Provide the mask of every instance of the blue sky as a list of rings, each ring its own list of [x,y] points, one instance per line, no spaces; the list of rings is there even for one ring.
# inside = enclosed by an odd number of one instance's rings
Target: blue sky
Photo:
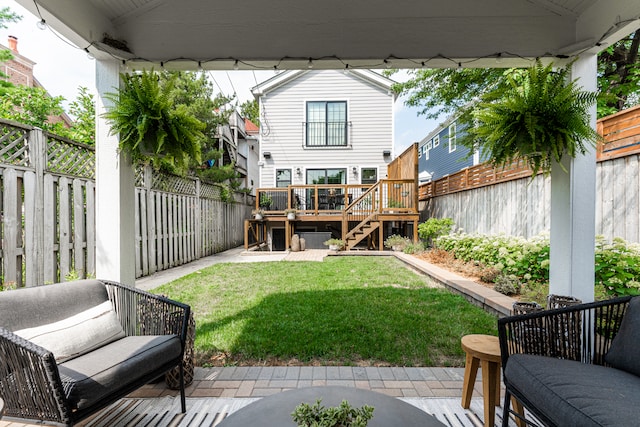
[[[68,101],[75,99],[78,93],[78,87],[84,86],[94,91],[95,78],[94,61],[88,57],[85,51],[68,43],[55,35],[51,29],[39,30],[36,26],[37,18],[12,0],[0,0],[0,8],[8,7],[24,17],[19,23],[7,25],[10,28],[0,30],[0,43],[6,46],[8,35],[17,36],[19,53],[35,62],[34,76],[53,96],[62,96]],[[418,142],[437,126],[439,122],[417,115],[417,109],[404,106],[403,98],[399,98],[395,103],[394,149],[396,156],[413,142]],[[210,73],[215,89],[228,95],[236,93],[240,102],[251,98],[250,88],[273,75],[273,71],[216,71]],[[404,73],[399,73],[394,79],[406,78]]]

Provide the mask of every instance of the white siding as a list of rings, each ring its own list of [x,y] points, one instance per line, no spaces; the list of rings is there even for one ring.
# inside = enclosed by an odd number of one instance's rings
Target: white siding
[[[261,153],[266,151],[271,153],[271,159],[260,158],[264,164],[261,168],[261,187],[275,187],[275,169],[292,169],[292,184],[305,184],[306,169],[327,168],[347,168],[347,183],[359,183],[360,175],[352,175],[352,167],[378,167],[379,171],[378,177],[383,179],[386,172],[386,163],[392,159],[383,157],[383,150],[393,150],[393,96],[386,90],[368,82],[353,73],[333,70],[311,70],[265,94],[260,100],[261,114]],[[305,137],[306,101],[347,101],[348,143],[347,147],[326,148],[305,148]],[[302,173],[299,177],[294,171],[300,166]]]

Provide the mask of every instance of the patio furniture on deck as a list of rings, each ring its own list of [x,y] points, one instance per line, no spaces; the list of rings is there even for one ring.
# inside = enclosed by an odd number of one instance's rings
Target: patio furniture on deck
[[[339,405],[343,400],[347,400],[351,406],[357,408],[367,405],[374,407],[373,418],[368,422],[368,427],[387,427],[391,426],[414,427],[444,427],[436,418],[413,406],[396,398],[368,390],[350,387],[327,386],[329,387],[314,387],[291,390],[263,398],[237,411],[222,421],[217,427],[244,427],[249,426],[258,427],[262,426],[266,427],[279,426],[277,427],[295,426],[291,414],[298,405],[303,402],[313,405],[318,399],[322,400],[321,405],[327,407],[334,407]]]
[[[640,298],[630,296],[605,301],[582,304],[499,319],[498,325],[505,389],[503,427],[508,419],[510,398],[514,397],[541,422],[547,426],[610,426],[637,425],[640,402],[640,365],[638,357],[640,353]]]
[[[177,366],[179,370],[182,412],[186,410],[182,365],[190,310],[189,306],[113,282],[101,280],[81,280],[70,282],[0,292],[0,354],[4,355],[0,369],[0,393],[5,405],[4,417],[39,422],[72,425],[119,399]]]

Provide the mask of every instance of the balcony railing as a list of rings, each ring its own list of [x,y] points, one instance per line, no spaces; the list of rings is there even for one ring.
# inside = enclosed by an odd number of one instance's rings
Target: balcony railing
[[[306,131],[306,147],[321,147],[346,146],[348,142],[348,128],[349,122],[305,122],[304,124]]]

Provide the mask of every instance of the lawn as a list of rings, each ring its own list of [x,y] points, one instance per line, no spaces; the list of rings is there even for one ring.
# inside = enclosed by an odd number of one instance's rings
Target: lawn
[[[459,339],[465,334],[478,333],[496,335],[496,318],[446,290],[433,287],[427,278],[407,268],[394,257],[327,257],[324,262],[273,262],[217,264],[153,290],[190,305],[194,311],[196,323],[196,352],[199,365],[216,364],[288,364],[426,366],[465,366]]]

